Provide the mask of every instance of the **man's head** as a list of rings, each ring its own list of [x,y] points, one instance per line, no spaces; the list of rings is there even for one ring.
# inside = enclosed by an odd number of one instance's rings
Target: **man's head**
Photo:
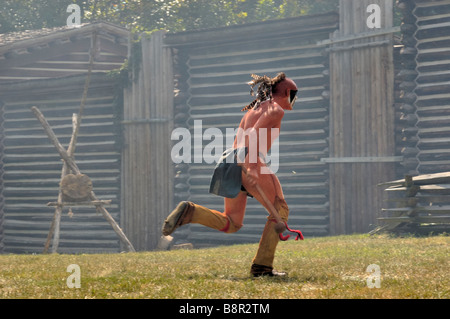
[[[297,94],[298,90],[297,86],[294,81],[289,78],[285,77],[282,80],[274,84],[272,88],[272,94],[273,98],[283,109],[292,110],[293,107],[297,98]]]
[[[259,84],[256,95],[257,98],[250,104],[241,110],[244,111],[258,107],[260,103],[268,99],[273,100],[280,105],[283,109],[290,110],[292,109],[295,102],[298,89],[294,81],[286,77],[285,73],[281,72],[276,77],[272,78],[265,76],[260,76],[252,74],[253,81],[247,83],[252,86],[251,95],[255,95],[253,88]]]

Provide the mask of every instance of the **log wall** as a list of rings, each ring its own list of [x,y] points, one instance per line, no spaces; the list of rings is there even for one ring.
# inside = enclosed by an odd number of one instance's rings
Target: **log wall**
[[[415,8],[412,12],[416,18],[417,29],[413,37],[417,40],[416,47],[417,74],[415,92],[417,99],[415,103],[417,109],[418,125],[418,148],[420,152],[417,157],[419,161],[418,173],[423,174],[450,171],[450,47],[450,1],[415,1]]]
[[[379,219],[380,225],[376,230],[388,230],[392,232],[402,232],[429,233],[448,232],[450,224],[448,215],[450,202],[448,186],[450,166],[449,146],[450,138],[450,93],[450,1],[399,0],[397,4],[402,14],[401,37],[401,48],[399,54],[400,69],[396,76],[398,87],[395,95],[397,116],[396,130],[397,134],[397,152],[403,156],[401,175],[406,175],[405,179],[385,183],[389,201],[385,203],[382,215]]]
[[[397,85],[395,94],[396,118],[396,131],[397,135],[396,146],[396,153],[404,157],[398,170],[400,176],[407,175],[417,175],[419,162],[418,158],[419,150],[417,146],[418,142],[418,124],[417,108],[415,104],[417,97],[415,91],[417,74],[416,53],[417,51],[415,47],[417,43],[414,36],[416,29],[416,19],[413,13],[414,6],[412,2],[404,2],[400,1],[397,5],[402,14],[401,35],[401,43],[398,57],[396,64],[398,68],[395,77]]]
[[[402,59],[402,70],[396,77],[401,82],[400,93],[398,98],[401,115],[398,127],[403,139],[398,144],[404,157],[404,165],[406,174],[413,175],[450,171],[450,154],[448,148],[450,140],[450,113],[449,109],[450,99],[450,58],[450,1],[442,1],[401,0],[398,4],[403,16],[401,30],[403,47],[401,51]]]
[[[62,166],[62,161],[56,149],[50,142],[41,125],[30,110],[30,106],[38,106],[46,118],[63,146],[67,149],[72,132],[72,113],[78,113],[85,80],[85,76],[73,76],[60,79],[44,80],[0,85],[1,98],[3,103],[2,152],[3,239],[4,253],[42,253],[49,230],[55,207],[48,207],[47,203],[57,200]],[[82,172],[91,178],[95,192],[100,199],[113,200],[108,209],[114,219],[119,222],[120,202],[120,141],[119,121],[115,116],[114,101],[116,94],[114,81],[101,74],[93,74],[78,138],[75,160]],[[107,221],[100,215],[96,213],[95,207],[77,207],[72,209],[73,216],[64,208],[61,223],[59,253],[102,252],[120,252],[119,239]]]
[[[3,157],[4,151],[3,144],[4,134],[3,125],[4,121],[3,116],[3,107],[4,103],[0,100],[0,181],[3,181],[4,168],[3,163]],[[4,252],[4,230],[3,226],[4,222],[4,205],[3,188],[3,184],[4,183],[0,182],[0,254]]]

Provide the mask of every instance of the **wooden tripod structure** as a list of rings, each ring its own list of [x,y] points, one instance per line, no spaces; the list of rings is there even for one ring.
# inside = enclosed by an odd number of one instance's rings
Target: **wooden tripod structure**
[[[48,203],[48,206],[55,206],[55,211],[52,222],[43,252],[47,253],[49,248],[50,242],[53,236],[52,253],[56,253],[59,245],[60,222],[63,206],[79,206],[83,205],[94,206],[99,213],[101,213],[111,226],[129,252],[134,252],[135,249],[122,230],[103,205],[111,203],[108,201],[103,201],[98,199],[92,189],[88,187],[84,190],[86,195],[87,201],[82,201],[66,202],[64,196],[62,186],[63,181],[72,171],[75,176],[88,178],[82,174],[74,160],[74,156],[77,138],[82,116],[86,102],[88,89],[97,47],[97,35],[94,31],[92,39],[89,66],[81,103],[79,113],[73,115],[72,119],[73,129],[71,139],[67,150],[61,145],[49,124],[39,109],[34,105],[31,110],[42,125],[51,142],[56,148],[64,162],[61,174],[61,180],[57,202]]]

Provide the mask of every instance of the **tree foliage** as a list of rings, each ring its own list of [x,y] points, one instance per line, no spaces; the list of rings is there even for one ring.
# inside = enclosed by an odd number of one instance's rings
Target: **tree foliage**
[[[279,19],[336,10],[339,0],[2,0],[0,6],[0,33],[61,26],[65,25],[69,13],[66,12],[67,7],[71,2],[77,4],[81,7],[82,23],[101,21],[106,21],[127,27],[134,31],[151,31],[157,29],[163,29],[174,32],[226,26],[275,19]]]
[[[2,33],[32,29],[49,28],[60,26],[65,24],[67,15],[66,10],[68,4],[66,0],[2,0],[0,3],[0,33]]]

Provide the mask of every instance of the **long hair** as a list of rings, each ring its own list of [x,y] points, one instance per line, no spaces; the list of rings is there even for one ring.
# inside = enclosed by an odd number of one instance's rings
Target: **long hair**
[[[256,109],[262,102],[268,100],[272,100],[272,92],[274,91],[275,87],[279,82],[283,81],[286,77],[285,72],[279,72],[276,77],[272,78],[265,75],[263,76],[259,76],[255,74],[250,74],[253,80],[247,83],[251,86],[250,96],[255,96],[254,87],[259,84],[256,94],[256,99],[252,101],[249,105],[245,106],[241,111],[247,111],[254,108]]]

